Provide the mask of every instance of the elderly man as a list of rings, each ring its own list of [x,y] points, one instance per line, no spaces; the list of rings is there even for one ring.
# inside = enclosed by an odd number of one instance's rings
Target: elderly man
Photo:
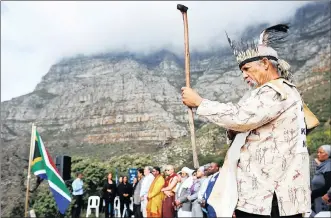
[[[152,175],[153,174],[155,178],[150,187],[148,194],[147,214],[147,217],[161,217],[162,213],[162,203],[164,196],[162,191],[160,190],[163,188],[165,181],[161,174],[161,171],[159,167],[154,167],[152,171]]]
[[[147,213],[146,206],[147,208],[148,199],[147,198],[149,189],[154,179],[154,177],[152,173],[150,172],[154,169],[150,166],[148,166],[144,168],[144,176],[145,176],[143,181],[142,182],[140,194],[141,202],[141,212],[143,213],[143,217],[147,217]]]
[[[181,171],[182,175],[180,179],[181,181],[179,182],[181,182],[176,191],[175,199],[175,203],[174,203],[177,208],[177,216],[178,218],[183,217],[187,218],[192,216],[192,204],[191,202],[187,200],[187,198],[190,194],[190,188],[192,187],[193,183],[193,178],[192,173],[193,175],[194,170],[190,169],[187,167],[183,167]]]
[[[266,29],[261,34],[259,44],[249,43],[236,44],[228,38],[230,45],[233,50],[245,81],[251,88],[251,92],[237,103],[221,103],[204,99],[193,90],[186,87],[182,89],[182,100],[185,105],[197,109],[196,113],[204,117],[220,126],[229,130],[228,132],[234,135],[238,132],[247,133],[247,137],[240,152],[240,157],[237,172],[238,193],[239,197],[236,208],[236,217],[257,216],[255,215],[276,217],[283,216],[302,217],[302,214],[310,211],[309,159],[306,143],[306,130],[318,125],[316,118],[303,103],[295,85],[288,81],[290,77],[289,66],[284,60],[279,59],[277,53],[271,46],[276,44],[284,38],[288,30],[288,26],[280,24]]]
[[[165,218],[171,218],[175,216],[175,211],[173,205],[175,198],[175,189],[178,182],[178,175],[175,173],[174,168],[172,165],[168,165],[167,167],[166,165],[166,174],[167,176],[165,180],[164,186],[161,190],[164,194],[164,199],[162,205],[162,217]]]
[[[200,217],[203,218],[203,214],[200,202],[198,198],[199,196],[199,192],[203,183],[206,178],[205,175],[205,171],[204,166],[202,166],[197,170],[196,174],[196,178],[194,181],[190,191],[191,191],[191,195],[186,198],[191,201],[192,201],[192,217],[196,217],[196,218]]]

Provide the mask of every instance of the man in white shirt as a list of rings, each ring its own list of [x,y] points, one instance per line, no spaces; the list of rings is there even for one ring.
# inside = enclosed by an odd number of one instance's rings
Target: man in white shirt
[[[143,217],[147,217],[147,213],[146,209],[147,205],[147,197],[149,189],[154,179],[154,177],[152,173],[151,172],[153,168],[150,166],[148,166],[144,168],[144,176],[145,176],[143,181],[142,182],[140,194],[141,202],[141,210],[143,214]]]
[[[77,173],[77,178],[73,181],[72,186],[73,192],[73,196],[75,200],[75,202],[72,209],[72,217],[75,218],[79,218],[80,216],[81,209],[83,202],[83,192],[84,194],[83,186],[83,182],[82,177],[83,179],[83,174],[81,173]]]

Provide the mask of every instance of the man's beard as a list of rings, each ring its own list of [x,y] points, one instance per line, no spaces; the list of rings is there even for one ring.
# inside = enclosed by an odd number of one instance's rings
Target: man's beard
[[[258,87],[258,83],[257,82],[253,80],[249,80],[249,82],[248,84],[246,79],[245,82],[247,83],[250,90],[256,89]]]

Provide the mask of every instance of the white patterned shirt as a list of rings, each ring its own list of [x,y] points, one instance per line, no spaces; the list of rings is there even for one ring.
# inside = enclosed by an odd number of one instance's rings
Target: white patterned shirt
[[[236,209],[249,213],[260,215],[270,215],[272,206],[272,199],[275,191],[278,201],[279,211],[281,216],[288,216],[296,214],[310,212],[310,200],[309,159],[306,143],[306,128],[304,118],[302,102],[300,95],[293,84],[282,80],[276,80],[277,84],[269,82],[251,92],[250,96],[236,104],[230,103],[221,103],[204,99],[195,113],[204,117],[222,127],[240,132],[250,132],[246,139],[246,143],[241,149],[237,175],[237,184],[239,197]]]

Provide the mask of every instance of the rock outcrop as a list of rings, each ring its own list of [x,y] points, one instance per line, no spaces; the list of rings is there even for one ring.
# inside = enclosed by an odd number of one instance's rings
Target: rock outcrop
[[[102,54],[94,56],[70,58],[53,65],[32,93],[1,103],[1,118],[2,122],[1,139],[3,148],[1,166],[1,190],[5,190],[1,201],[2,213],[8,215],[12,207],[10,201],[21,198],[23,191],[28,159],[28,150],[30,139],[31,124],[35,123],[48,148],[53,155],[65,153],[69,155],[96,156],[107,158],[125,153],[150,152],[161,162],[168,162],[169,149],[166,145],[174,141],[180,145],[179,141],[189,134],[186,109],[181,103],[180,87],[185,85],[182,59],[169,51],[163,50],[147,56],[126,53],[120,54]],[[299,9],[290,22],[292,35],[287,45],[279,54],[292,65],[296,81],[303,83],[309,75],[320,72],[330,71],[330,41],[331,35],[330,2],[320,2],[307,5]],[[205,98],[226,102],[238,100],[247,88],[240,78],[241,74],[228,47],[223,47],[220,52],[200,53],[192,54],[191,66],[192,86]],[[200,152],[206,153],[213,151],[208,140],[200,138]],[[173,145],[177,153],[185,152],[179,157],[178,161],[183,162],[190,151]],[[255,37],[261,29],[259,25],[259,29],[250,31]]]

